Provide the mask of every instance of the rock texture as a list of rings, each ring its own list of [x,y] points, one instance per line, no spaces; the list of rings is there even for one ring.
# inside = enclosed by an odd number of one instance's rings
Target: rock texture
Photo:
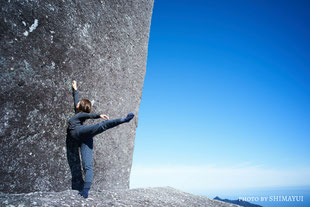
[[[166,207],[210,207],[238,207],[238,205],[230,204],[210,199],[206,197],[189,194],[169,187],[164,188],[155,188],[123,190],[107,191],[98,192],[90,191],[90,195],[89,198],[85,199],[78,195],[77,196],[77,191],[69,190],[61,192],[39,192],[24,194],[8,194],[0,193],[0,206],[48,206],[66,207],[73,206],[77,207],[81,206],[124,207]]]
[[[87,98],[93,102],[93,112],[104,113],[113,118],[124,117],[129,111],[136,114],[135,119],[128,124],[119,126],[95,137],[94,144],[94,179],[93,190],[108,189],[125,189],[129,187],[129,177],[131,169],[135,132],[137,125],[138,112],[145,73],[148,41],[153,4],[153,0],[74,0],[70,1],[58,0],[2,0],[0,4],[0,74],[0,96],[0,116],[1,120],[0,131],[0,180],[0,191],[5,192],[63,191],[71,188],[71,175],[67,155],[66,134],[67,120],[74,115],[71,83],[73,79],[77,80],[81,98]],[[57,197],[61,198],[62,193],[53,193],[49,194],[35,193],[39,202],[41,194],[42,198]],[[84,124],[96,123],[100,120],[92,120]],[[72,191],[65,191],[69,195]]]

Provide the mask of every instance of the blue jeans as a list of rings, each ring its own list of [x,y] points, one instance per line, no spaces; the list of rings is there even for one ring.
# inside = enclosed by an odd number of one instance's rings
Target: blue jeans
[[[92,183],[93,177],[93,168],[92,164],[93,158],[93,138],[94,136],[103,132],[108,129],[112,128],[122,123],[121,119],[114,119],[110,120],[103,121],[97,124],[89,125],[85,125],[79,126],[72,130],[67,129],[67,154],[69,165],[71,170],[72,178],[72,189],[79,190],[83,188],[90,188]],[[79,147],[80,151],[82,160],[82,166],[84,171],[85,177],[85,181],[83,181],[81,169],[79,154]]]

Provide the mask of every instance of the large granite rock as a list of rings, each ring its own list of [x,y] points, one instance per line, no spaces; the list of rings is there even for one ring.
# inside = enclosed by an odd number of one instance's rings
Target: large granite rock
[[[66,142],[66,130],[68,119],[74,115],[71,83],[73,79],[77,80],[81,98],[87,98],[93,102],[93,112],[104,113],[113,118],[123,117],[129,112],[135,113],[135,119],[129,123],[121,125],[95,137],[94,142],[94,177],[93,190],[108,189],[125,189],[129,187],[129,183],[138,113],[145,73],[148,41],[153,3],[153,0],[74,0],[70,1],[58,0],[2,0],[0,4],[0,67],[1,71],[0,82],[1,103],[0,114],[1,121],[0,130],[0,180],[0,191],[5,192],[60,191],[71,189],[71,174],[68,162],[67,152],[70,147],[70,143]],[[101,120],[91,120],[84,124],[96,123]]]
[[[77,191],[69,190],[61,192],[39,192],[24,194],[10,194],[0,193],[0,206],[46,206],[50,207],[54,206],[61,207],[67,207],[71,206],[78,207],[87,206],[110,207],[177,207],[240,207],[236,205],[213,200],[203,196],[199,196],[187,193],[168,187],[162,187],[158,188],[145,188],[125,190],[120,190],[95,192],[91,190],[88,199],[85,199],[79,195],[77,195]]]

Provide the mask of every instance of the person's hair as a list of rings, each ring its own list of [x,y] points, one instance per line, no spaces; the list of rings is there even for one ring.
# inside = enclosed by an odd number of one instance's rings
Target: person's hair
[[[81,99],[80,102],[79,107],[77,109],[78,112],[84,111],[82,112],[90,113],[91,111],[91,102],[87,99]]]

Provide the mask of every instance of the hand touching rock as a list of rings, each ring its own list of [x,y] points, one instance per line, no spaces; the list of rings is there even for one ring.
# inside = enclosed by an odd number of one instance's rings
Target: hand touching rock
[[[74,79],[72,82],[72,88],[75,90],[77,90],[77,83]]]

